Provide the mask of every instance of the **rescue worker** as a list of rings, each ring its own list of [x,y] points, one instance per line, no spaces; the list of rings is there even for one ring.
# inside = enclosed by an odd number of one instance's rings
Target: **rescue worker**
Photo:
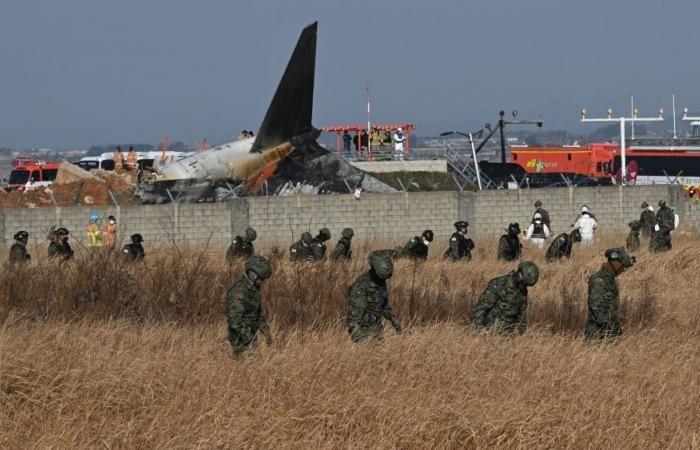
[[[311,249],[310,245],[313,239],[313,238],[309,232],[304,232],[302,235],[300,240],[296,242],[289,248],[290,254],[290,261],[295,262],[297,261],[310,260],[312,256]]]
[[[320,229],[318,234],[312,241],[310,245],[311,251],[311,256],[310,260],[317,261],[323,260],[325,258],[326,248],[325,242],[331,239],[331,233],[329,229],[324,227],[325,228]]]
[[[597,217],[591,212],[589,207],[585,204],[581,206],[580,211],[581,214],[585,212],[592,218],[597,221]]]
[[[143,260],[145,256],[145,252],[142,245],[143,239],[142,235],[137,233],[130,236],[131,243],[123,246],[122,252],[125,256],[126,260],[130,262]]]
[[[522,250],[522,245],[520,241],[520,235],[521,231],[518,223],[510,223],[505,234],[500,237],[498,249],[498,260],[513,261],[520,257]]]
[[[536,214],[540,214],[540,217],[543,223],[551,230],[551,225],[549,213],[544,209],[541,201],[537,200],[534,205],[536,209],[531,221],[531,223],[534,223]]]
[[[654,253],[670,251],[672,247],[671,229],[664,224],[658,224],[654,232],[651,237],[649,245],[649,251]]]
[[[506,275],[492,279],[485,290],[479,298],[474,308],[472,319],[473,324],[478,327],[493,327],[502,331],[515,332],[516,328],[521,333],[525,332],[527,325],[526,315],[528,303],[528,287],[532,287],[537,283],[539,276],[539,269],[535,263],[528,261],[523,261],[518,266],[517,270],[513,271]]]
[[[467,221],[459,221],[454,224],[456,230],[452,235],[450,239],[449,246],[444,255],[445,258],[449,258],[452,262],[462,260],[470,261],[472,257],[471,252],[475,247],[473,240],[466,237],[469,225]]]
[[[253,228],[249,227],[245,229],[244,236],[236,236],[230,245],[227,251],[226,258],[227,262],[232,262],[237,259],[245,259],[249,258],[255,254],[253,243],[257,237],[257,233]]]
[[[545,240],[551,236],[550,228],[544,222],[541,213],[535,213],[533,220],[526,232],[526,239],[531,241],[535,245],[539,248],[543,248],[544,246]]]
[[[351,245],[351,241],[354,235],[354,231],[350,228],[345,228],[341,234],[341,238],[336,245],[336,246],[331,254],[331,259],[336,260],[350,260],[352,255]]]
[[[677,229],[678,229],[680,223],[680,219],[676,209],[675,207],[671,207],[671,210],[673,214],[674,220],[674,230]]]
[[[594,232],[598,225],[596,219],[590,215],[587,205],[581,208],[581,216],[577,220],[574,225],[572,225],[575,229],[579,230],[581,234],[581,241],[582,245],[589,246],[593,244],[594,238]]]
[[[641,224],[641,233],[644,238],[650,238],[655,229],[656,219],[653,209],[645,200],[641,205],[642,212],[639,220]]]
[[[624,248],[609,248],[605,253],[607,260],[600,269],[591,276],[588,283],[588,313],[585,331],[586,340],[598,338],[608,338],[618,336],[623,332],[618,318],[619,298],[619,287],[616,278],[634,264],[634,259],[629,256]]]
[[[656,223],[660,226],[664,226],[671,231],[675,229],[675,216],[673,211],[669,208],[664,200],[660,200],[659,203],[659,209],[656,215]]]
[[[16,242],[11,246],[9,256],[9,262],[12,264],[24,262],[31,260],[31,255],[27,252],[27,248],[29,233],[23,230],[16,232],[13,238]]]
[[[102,238],[99,223],[100,218],[98,213],[93,212],[90,217],[90,221],[86,228],[87,235],[88,239],[88,247],[94,248],[102,246]]]
[[[642,229],[642,225],[640,220],[634,220],[629,223],[630,231],[627,237],[626,242],[626,248],[628,252],[634,252],[639,250],[641,246],[640,239],[640,232]]]
[[[269,327],[261,306],[261,287],[264,281],[270,278],[272,274],[272,269],[268,261],[260,256],[253,256],[244,263],[244,273],[229,291],[226,296],[226,310],[228,322],[228,339],[232,347],[234,356],[240,355],[252,345],[256,343],[258,331],[262,333],[266,339],[268,346],[273,342]]]
[[[389,302],[387,280],[393,275],[393,264],[390,257],[382,252],[373,252],[369,257],[370,270],[359,276],[348,289],[348,297],[346,323],[351,339],[355,342],[362,342],[370,338],[381,339],[383,330],[383,319],[388,320],[399,334],[402,330],[401,325],[397,319]]]
[[[63,262],[72,258],[74,254],[73,250],[68,242],[69,232],[66,228],[61,227],[51,232],[50,237],[51,242],[48,247],[48,259],[52,260],[56,258]]]
[[[114,164],[114,170],[121,170],[123,167],[123,155],[120,146],[117,146],[113,154]]]
[[[570,259],[573,245],[575,243],[581,242],[581,234],[578,229],[574,229],[570,234],[562,233],[554,238],[546,253],[546,261],[551,262],[558,261],[565,257]]]
[[[138,161],[138,156],[133,146],[130,146],[128,153],[127,152],[126,165],[128,170],[135,170],[137,169]]]
[[[427,229],[422,233],[420,237],[416,236],[411,239],[402,247],[397,248],[395,252],[395,257],[398,258],[405,258],[404,257],[416,260],[426,260],[428,256],[428,252],[429,244],[433,241],[434,235],[432,230]]]
[[[113,215],[109,215],[107,222],[102,228],[102,244],[106,247],[112,249],[114,248],[116,244],[117,230],[116,219]]]
[[[393,133],[392,138],[394,146],[393,158],[394,160],[403,161],[405,153],[404,152],[404,143],[406,139],[403,133],[402,128],[399,128]]]

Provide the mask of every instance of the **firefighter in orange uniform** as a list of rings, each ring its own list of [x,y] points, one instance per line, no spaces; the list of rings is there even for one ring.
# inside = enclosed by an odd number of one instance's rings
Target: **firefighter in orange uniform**
[[[114,170],[121,170],[123,167],[123,155],[120,146],[117,146],[113,154],[114,164]]]
[[[137,170],[138,156],[133,146],[130,146],[126,161],[127,161],[127,169],[130,170]]]
[[[102,233],[102,242],[104,246],[111,249],[115,248],[117,232],[116,218],[111,214],[108,218],[107,223],[103,226]]]

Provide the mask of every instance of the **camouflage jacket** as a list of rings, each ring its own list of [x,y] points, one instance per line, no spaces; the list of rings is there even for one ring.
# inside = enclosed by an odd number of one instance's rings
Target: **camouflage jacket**
[[[514,332],[516,325],[520,332],[524,332],[527,326],[526,317],[528,302],[528,294],[527,287],[517,280],[517,273],[513,270],[510,274],[492,279],[474,307],[473,316],[473,322],[474,326],[495,327]]]
[[[336,246],[331,254],[331,259],[338,260],[350,260],[352,255],[351,244],[351,240],[343,238],[341,238],[338,242]]]
[[[640,220],[642,226],[641,231],[643,236],[647,238],[653,233],[656,222],[656,217],[654,213],[648,209],[646,209],[641,213]]]
[[[53,241],[49,243],[48,252],[48,258],[51,260],[55,258],[60,258],[63,262],[72,258],[74,253],[69,243],[67,241],[62,245],[57,242]]]
[[[254,255],[254,247],[253,243],[249,241],[245,238],[240,236],[236,236],[230,245],[227,251],[226,255],[226,259],[229,263],[239,258],[246,259]]]
[[[269,337],[269,328],[261,307],[261,299],[260,288],[255,286],[244,274],[228,292],[226,296],[226,310],[228,321],[229,340],[233,343],[239,341],[244,344],[252,343],[258,331]]]
[[[668,206],[664,206],[659,209],[656,216],[656,222],[660,225],[666,226],[670,230],[675,230],[675,216],[672,210]]]
[[[393,323],[397,321],[389,302],[387,286],[385,281],[376,279],[371,272],[366,272],[358,277],[350,287],[348,292],[347,313],[346,324],[353,340],[358,342],[367,338],[369,334],[376,334],[381,332],[383,328],[383,318]]]
[[[672,246],[670,232],[661,228],[660,230],[654,231],[651,237],[649,245],[649,252],[663,252],[671,250]]]
[[[145,252],[142,244],[138,243],[131,243],[124,246],[122,252],[127,260],[130,261],[143,260],[145,256]]]
[[[569,235],[565,233],[562,233],[555,238],[552,243],[549,247],[546,253],[546,260],[550,262],[559,260],[564,257],[570,258],[571,254],[572,248],[573,243]]]
[[[615,336],[621,333],[620,324],[618,318],[619,290],[617,281],[607,263],[601,269],[590,277],[588,284],[588,315],[586,325],[586,338]]]
[[[628,252],[633,252],[639,250],[641,245],[640,240],[640,235],[639,231],[630,230],[626,240],[626,247]]]
[[[513,261],[519,258],[522,250],[522,245],[517,235],[503,234],[499,240],[498,255],[498,259],[508,261]]]
[[[471,260],[471,251],[475,246],[473,241],[462,234],[458,232],[454,232],[450,238],[449,247],[443,256],[453,261],[457,261],[462,259]]]
[[[314,238],[309,246],[311,250],[310,253],[310,260],[317,261],[324,260],[326,251],[326,246],[324,242],[318,239]]]
[[[428,255],[428,246],[424,243],[420,237],[415,236],[406,243],[401,251],[397,252],[397,257],[407,257],[412,259],[421,260],[426,260]]]
[[[299,240],[292,245],[289,249],[290,253],[290,261],[296,261],[311,260],[313,256],[312,255],[311,247],[303,244],[301,240]]]
[[[25,244],[18,242],[12,245],[10,250],[9,257],[9,263],[15,263],[27,261],[32,257],[28,253]]]

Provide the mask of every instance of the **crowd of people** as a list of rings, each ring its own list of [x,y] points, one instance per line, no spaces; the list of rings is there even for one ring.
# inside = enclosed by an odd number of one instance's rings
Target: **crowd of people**
[[[351,136],[346,129],[342,136],[344,156],[349,158],[354,157],[362,159],[369,157],[370,146],[375,159],[379,155],[380,157],[391,152],[391,159],[401,161],[406,160],[406,141],[408,138],[405,134],[403,128],[400,127],[394,130],[382,130],[374,128],[369,132],[363,129],[361,132]]]

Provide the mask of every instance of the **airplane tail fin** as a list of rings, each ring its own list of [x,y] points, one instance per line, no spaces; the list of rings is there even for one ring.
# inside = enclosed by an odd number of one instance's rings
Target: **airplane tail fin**
[[[276,145],[313,129],[311,124],[312,116],[315,64],[317,32],[317,21],[303,30],[259,130],[251,151],[256,152],[264,148]]]

